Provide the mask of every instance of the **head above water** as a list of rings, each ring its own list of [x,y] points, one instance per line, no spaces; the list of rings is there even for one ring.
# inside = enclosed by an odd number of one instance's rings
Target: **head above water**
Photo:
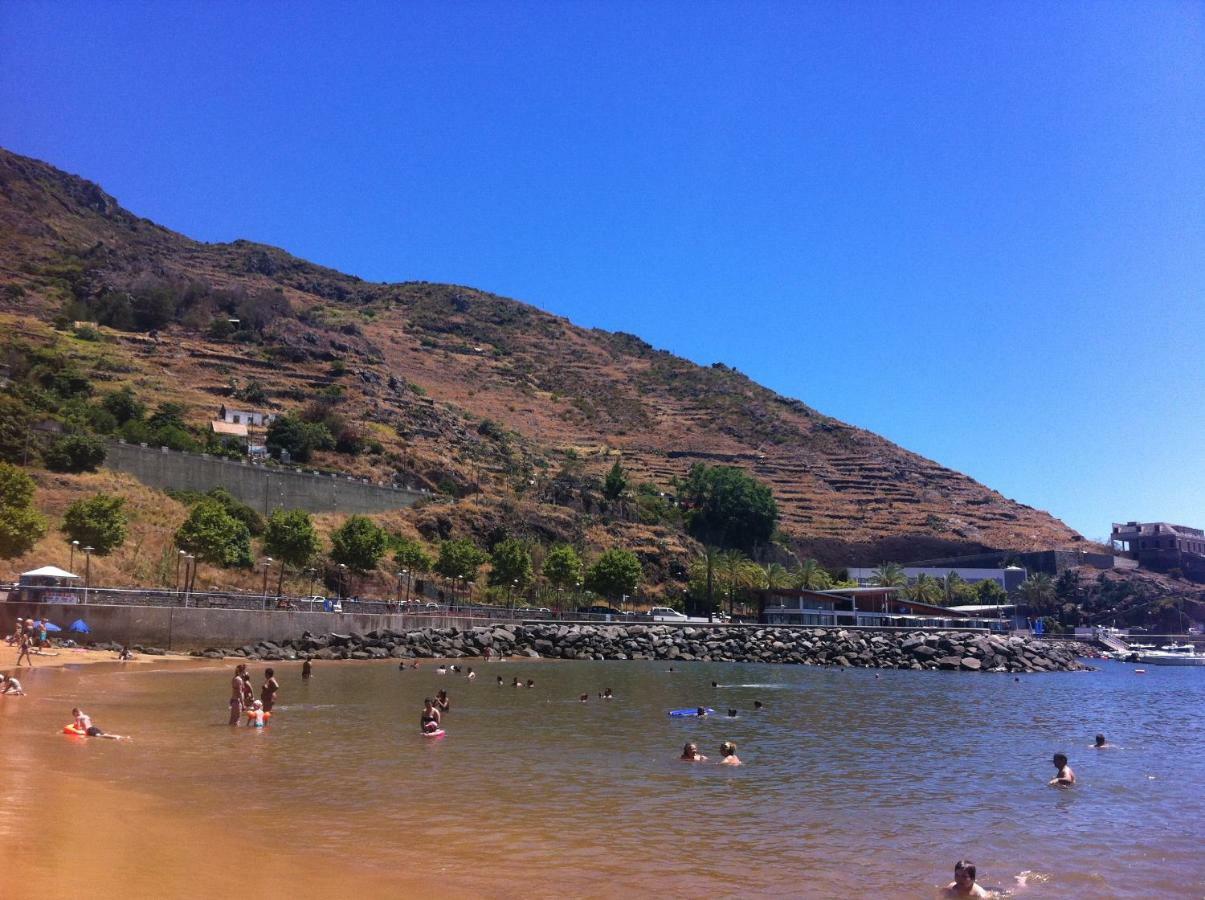
[[[692,758],[698,754],[698,750],[696,744],[692,743],[686,743],[683,748],[682,754],[683,758]]]
[[[1068,764],[1068,757],[1063,753],[1055,753],[1053,756],[1053,762],[1054,766],[1060,769]]]
[[[1106,745],[1106,740],[1103,734],[1098,733],[1095,737],[1095,746],[1100,747]]]
[[[759,700],[755,700],[754,703],[754,707],[755,709],[759,709],[763,708],[763,703]]]
[[[977,875],[976,867],[974,863],[968,860],[960,860],[955,864],[954,873],[954,881],[961,883],[974,883],[976,879]]]
[[[737,748],[735,743],[726,741],[721,744],[720,748],[720,752],[723,757],[734,756]]]

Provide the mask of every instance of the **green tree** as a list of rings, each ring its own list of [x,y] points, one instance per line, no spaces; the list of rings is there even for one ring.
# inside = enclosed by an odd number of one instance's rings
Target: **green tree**
[[[440,546],[438,557],[433,571],[447,578],[463,578],[468,582],[474,582],[481,567],[490,557],[470,540],[462,538],[444,541]]]
[[[216,487],[209,490],[205,496],[217,502],[234,518],[242,522],[253,536],[258,536],[264,534],[266,525],[264,518],[253,508],[234,497],[226,488]]]
[[[431,571],[435,563],[433,557],[423,547],[419,542],[404,538],[397,541],[393,559],[397,566],[407,570],[412,573],[425,573]]]
[[[795,573],[795,582],[797,587],[806,590],[824,590],[830,588],[833,583],[832,577],[828,571],[824,569],[818,561],[812,558],[807,558],[802,561]]]
[[[544,576],[553,587],[563,591],[581,583],[583,576],[583,566],[581,558],[573,547],[568,545],[557,545],[550,550],[545,558],[542,571]]]
[[[914,601],[929,604],[939,604],[944,598],[943,584],[925,573],[920,573],[912,584],[905,588],[905,596]]]
[[[1008,595],[996,581],[987,579],[978,583],[976,587],[976,599],[980,605],[1001,605],[1008,602]]]
[[[639,560],[632,552],[614,547],[602,553],[589,568],[586,574],[585,585],[587,589],[607,598],[614,600],[624,595],[634,595],[640,583],[643,573]]]
[[[303,510],[285,510],[277,509],[270,515],[264,530],[264,549],[267,554],[281,562],[276,595],[281,593],[286,565],[298,570],[308,565],[321,551],[321,542],[309,513]]]
[[[43,457],[47,467],[55,471],[66,472],[95,471],[103,462],[106,455],[105,445],[101,439],[85,434],[74,434],[65,436],[59,439],[43,452]]]
[[[534,578],[531,554],[526,544],[518,539],[511,538],[500,542],[494,548],[491,554],[491,568],[488,581],[491,586],[507,586],[514,585],[519,589],[525,589]]]
[[[608,500],[618,500],[626,491],[628,487],[628,478],[618,459],[617,459],[604,480],[603,493]]]
[[[29,552],[46,533],[48,526],[46,519],[30,507],[36,486],[29,475],[16,466],[0,461],[0,558],[11,558]]]
[[[231,516],[221,504],[211,499],[205,499],[192,508],[188,517],[175,534],[175,544],[205,562],[225,568],[250,566],[252,562],[250,533],[245,524]]]
[[[778,563],[768,563],[763,568],[764,576],[761,583],[770,590],[791,587],[794,579],[792,574],[785,567]]]
[[[747,588],[755,586],[760,581],[761,569],[740,551],[735,549],[730,549],[721,552],[718,557],[718,566],[728,597],[728,611],[730,616],[734,614],[735,599],[737,594]]]
[[[951,569],[942,580],[942,587],[944,599],[946,605],[954,605],[960,598],[960,591],[966,583],[964,579],[956,572]]]
[[[770,540],[778,520],[778,508],[769,488],[740,469],[733,467],[695,464],[689,471],[681,493],[690,508],[687,525],[693,535],[706,544],[752,551],[755,547]]]
[[[138,400],[132,388],[126,386],[116,391],[106,394],[102,401],[103,408],[113,415],[118,425],[123,425],[128,421],[142,419],[146,411],[145,405]]]
[[[1044,573],[1032,573],[1019,587],[1019,592],[1021,596],[1030,607],[1036,611],[1043,612],[1052,607],[1056,598],[1056,592],[1054,583],[1050,576]]]
[[[106,555],[123,544],[128,534],[128,518],[125,508],[125,498],[101,493],[72,503],[66,511],[61,528],[69,540],[77,540],[81,546],[92,546],[97,554]]]
[[[302,462],[309,461],[314,451],[334,449],[335,440],[326,424],[306,422],[291,413],[277,418],[268,427],[266,437],[266,446],[272,457],[279,458],[282,451],[287,451],[293,461]]]
[[[21,508],[29,507],[33,499],[35,490],[35,484],[32,478],[18,466],[7,463],[0,463],[0,507]]]
[[[873,571],[872,578],[875,585],[882,587],[905,587],[908,583],[908,578],[903,569],[898,563],[883,562]]]
[[[37,448],[32,436],[33,412],[22,400],[6,395],[0,395],[0,461],[15,463],[22,463],[29,459],[35,459]]]
[[[332,550],[330,556],[337,563],[343,564],[353,571],[361,574],[374,570],[388,548],[390,541],[388,533],[369,518],[361,515],[353,515],[346,520],[343,525],[331,533]]]

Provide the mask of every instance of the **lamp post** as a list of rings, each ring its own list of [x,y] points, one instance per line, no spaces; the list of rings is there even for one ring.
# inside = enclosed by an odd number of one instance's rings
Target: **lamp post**
[[[185,591],[184,602],[186,608],[191,594],[196,572],[196,558],[194,554],[190,553],[186,553],[184,557],[184,587]]]
[[[266,594],[267,580],[269,571],[273,561],[271,557],[265,557],[265,559],[261,561],[264,568],[263,574],[262,597],[264,608],[267,609]]]
[[[70,542],[70,557],[69,570],[73,570],[74,564],[74,553],[79,547],[80,543],[77,539]]]
[[[512,581],[510,601],[510,606],[512,613],[512,618],[515,608],[515,595],[518,585],[518,579],[513,579]]]
[[[185,550],[179,549],[176,560],[174,582],[173,592],[179,593],[180,581],[180,571],[181,563],[187,555]]]
[[[90,546],[85,546],[83,549],[86,555],[86,568],[85,581],[84,604],[87,604],[90,585],[90,555],[94,548]]]
[[[345,599],[346,589],[346,585],[345,583],[347,568],[346,564],[339,563],[339,597],[341,601]]]
[[[317,571],[316,568],[310,567],[305,570],[309,577],[309,589],[308,596],[311,598],[310,603],[312,609],[312,601],[314,585],[316,578]]]

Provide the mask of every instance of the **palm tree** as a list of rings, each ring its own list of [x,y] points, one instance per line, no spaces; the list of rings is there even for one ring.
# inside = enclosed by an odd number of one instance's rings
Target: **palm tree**
[[[913,601],[930,604],[936,604],[941,600],[943,595],[941,585],[938,580],[924,573],[917,575],[916,581],[905,589],[905,595]]]
[[[778,563],[769,563],[763,567],[763,574],[762,585],[770,590],[788,587],[792,584],[792,576],[785,567]]]
[[[898,563],[883,562],[873,571],[873,581],[876,586],[885,587],[905,587],[908,583],[908,578],[903,569]]]
[[[728,591],[728,598],[729,616],[734,615],[734,604],[735,596],[738,590],[756,585],[764,574],[761,569],[740,551],[735,549],[731,549],[720,552],[717,561]]]
[[[943,590],[946,606],[953,605],[958,595],[958,591],[965,581],[957,572],[950,570],[943,580]]]
[[[832,577],[815,558],[809,558],[802,561],[799,567],[794,573],[796,586],[805,590],[822,590],[832,586]]]
[[[1050,576],[1044,573],[1033,573],[1019,587],[1019,591],[1026,602],[1030,606],[1036,611],[1043,611],[1055,601],[1056,593],[1054,584]]]

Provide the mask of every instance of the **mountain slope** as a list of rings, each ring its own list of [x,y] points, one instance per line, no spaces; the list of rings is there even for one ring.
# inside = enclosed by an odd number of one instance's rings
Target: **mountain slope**
[[[292,409],[331,385],[342,385],[341,412],[365,423],[382,452],[338,461],[353,472],[414,481],[462,493],[478,485],[486,496],[525,492],[532,498],[589,512],[587,484],[618,457],[636,478],[665,490],[697,460],[742,466],[771,485],[782,510],[782,528],[800,549],[835,563],[942,554],[985,547],[1027,549],[1064,545],[1082,539],[1061,522],[864,430],[850,426],[767,389],[727,366],[700,367],[628,335],[579,328],[561,317],[471,288],[423,283],[374,284],[297,259],[282,250],[254,243],[203,244],[134,216],[97,186],[40,162],[0,150],[0,308],[20,318],[97,317],[118,323],[117,342],[143,362],[138,389],[183,400],[198,423],[237,386],[260,380],[273,408]],[[219,333],[226,318],[239,320],[242,338]],[[160,341],[136,334],[155,324]],[[169,313],[153,305],[169,293]]]

